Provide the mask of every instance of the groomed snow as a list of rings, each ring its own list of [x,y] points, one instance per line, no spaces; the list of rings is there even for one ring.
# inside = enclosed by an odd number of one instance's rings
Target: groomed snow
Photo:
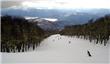
[[[13,53],[2,53],[2,63],[42,63],[40,62],[44,63],[44,62],[48,63],[52,62],[53,63],[102,63],[106,64],[109,63],[109,50],[110,48],[108,43],[107,46],[101,45],[102,44],[97,44],[97,45],[92,42],[90,44],[89,40],[79,39],[79,38],[64,36],[62,36],[58,34],[57,35],[53,35],[49,37],[41,42],[40,46],[33,51],[31,50],[27,52]],[[89,50],[92,56],[93,57],[89,57],[87,53],[87,50]],[[110,44],[110,41],[109,42]]]

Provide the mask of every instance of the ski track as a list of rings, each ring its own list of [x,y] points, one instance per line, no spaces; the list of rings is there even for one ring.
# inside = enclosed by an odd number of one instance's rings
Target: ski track
[[[61,62],[68,63],[102,63],[106,64],[109,63],[109,59],[110,55],[109,57],[110,49],[109,44],[106,45],[108,46],[106,46],[99,44],[94,44],[94,42],[91,42],[90,44],[89,40],[86,40],[74,37],[62,36],[58,34],[54,35],[53,35],[42,41],[39,47],[37,47],[34,51],[32,50],[27,51],[29,52],[11,53],[2,53],[1,55],[2,63],[42,63],[40,62],[44,63],[42,62],[51,63],[49,62],[56,63],[63,63]],[[92,56],[93,57],[89,57],[87,53],[87,50],[89,50]],[[110,41],[109,42],[110,44]]]

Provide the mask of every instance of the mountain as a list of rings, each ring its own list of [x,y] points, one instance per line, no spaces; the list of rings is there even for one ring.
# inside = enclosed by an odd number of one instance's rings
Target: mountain
[[[23,18],[21,17],[6,16],[2,16],[1,19],[1,38],[2,36],[1,41],[1,49],[2,47],[1,51],[4,52],[15,52],[16,49],[19,53],[20,52],[22,48],[22,53],[25,49],[25,51],[31,47],[32,47],[32,45],[34,50],[36,44],[36,47],[41,43],[39,42],[45,38],[45,31],[40,28],[40,27],[35,24],[31,22],[29,22]],[[29,47],[26,49],[24,48]]]
[[[10,15],[19,16],[23,16],[24,17],[25,16],[32,17],[47,18],[56,18],[60,21],[64,21],[61,23],[64,23],[64,25],[78,24],[82,23],[81,24],[85,23],[89,20],[93,18],[95,19],[105,15],[106,14],[110,14],[110,9],[67,9],[69,10],[65,9],[40,9],[30,8],[20,7],[16,8],[12,7],[11,8],[7,8],[1,9],[1,15]]]
[[[77,15],[77,13],[89,13],[89,14],[97,15],[97,14],[104,15],[110,13],[110,9],[68,9],[67,11],[66,9],[35,9],[35,8],[21,8],[21,7],[18,7],[18,8],[13,8],[12,6],[11,8],[2,8],[1,11],[2,12],[1,14],[4,15],[4,14],[10,14],[11,15],[31,16],[31,17],[38,16],[38,17],[55,17],[59,15],[59,16],[63,16],[64,15],[65,16],[65,15],[69,15],[70,14],[71,15],[71,14],[76,14]],[[63,15],[60,15],[60,14],[63,14]],[[27,14],[25,14],[26,12]],[[18,12],[18,13],[17,13]],[[21,12],[21,13],[20,13]],[[19,13],[20,13],[20,14]],[[23,13],[23,14],[22,13]],[[44,15],[43,15],[44,14]]]
[[[77,15],[79,13],[86,13],[94,15],[98,15],[96,14],[100,15],[104,15],[110,13],[110,9],[42,9],[30,8],[26,7],[28,8],[24,7],[12,7],[8,8],[2,8],[1,10],[2,14],[1,12],[2,15],[8,14],[13,15],[25,16],[36,17],[34,16],[43,17],[54,17],[55,18],[56,17],[57,19],[57,15],[59,17],[60,16],[64,16],[73,14]]]
[[[103,17],[101,17],[95,20],[89,20],[88,23],[75,25],[68,26],[64,26],[66,27],[59,33],[63,35],[76,36],[79,38],[88,39],[91,41],[89,42],[94,41],[96,44],[99,43],[106,45],[110,37],[110,15],[106,15]]]
[[[44,30],[58,30],[63,28],[64,26],[63,22],[62,24],[61,21],[55,20],[57,21],[47,20],[48,18],[47,19],[43,18],[40,18],[32,17],[27,19],[28,21],[33,23],[37,25]],[[26,16],[26,18],[27,18],[27,17]]]

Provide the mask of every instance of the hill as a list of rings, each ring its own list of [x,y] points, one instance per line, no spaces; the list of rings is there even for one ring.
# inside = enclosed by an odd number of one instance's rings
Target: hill
[[[2,16],[1,19],[1,51],[4,52],[15,52],[16,49],[18,52],[22,51],[26,51],[31,47],[33,47],[33,49],[39,45],[41,40],[43,40],[45,38],[44,34],[45,34],[43,30],[38,26],[35,24],[31,22],[27,22],[29,21],[21,17],[13,16]]]
[[[65,26],[65,28],[59,33],[62,35],[77,36],[79,38],[89,39],[91,41],[89,42],[94,41],[97,43],[95,44],[100,43],[102,44],[103,42],[105,46],[110,37],[110,15],[105,15],[107,16],[101,17],[99,18],[95,20],[95,21],[91,19],[92,20],[87,21],[89,22],[85,24],[74,25],[70,26]]]
[[[88,23],[76,25],[73,25],[65,26],[64,29],[58,30],[45,30],[41,28],[38,24],[38,22],[29,22],[31,21],[24,19],[26,18],[15,16],[2,16],[1,19],[1,52],[21,52],[28,51],[31,47],[34,51],[35,47],[37,47],[39,45],[42,40],[54,34],[58,34],[71,36],[75,36],[79,38],[82,38],[88,40],[89,38],[90,42],[94,41],[96,44],[100,43],[106,45],[108,41],[110,38],[110,15],[106,15],[106,16],[98,18],[99,19],[94,20],[92,19],[88,21]]]

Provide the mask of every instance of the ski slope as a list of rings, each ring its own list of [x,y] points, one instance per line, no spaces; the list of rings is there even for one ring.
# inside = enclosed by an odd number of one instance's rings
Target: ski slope
[[[55,35],[53,35],[49,37],[41,42],[40,46],[33,51],[34,50],[29,50],[28,52],[12,53],[2,53],[2,63],[45,63],[43,62],[48,63],[63,63],[61,62],[66,63],[102,63],[106,64],[109,63],[109,52],[110,48],[108,43],[107,46],[106,46],[99,44],[94,44],[94,42],[91,42],[90,44],[89,40],[80,39],[75,37],[62,36],[58,34]],[[87,49],[89,51],[92,56],[93,57],[89,57],[87,53]],[[110,41],[109,42],[110,44]]]

